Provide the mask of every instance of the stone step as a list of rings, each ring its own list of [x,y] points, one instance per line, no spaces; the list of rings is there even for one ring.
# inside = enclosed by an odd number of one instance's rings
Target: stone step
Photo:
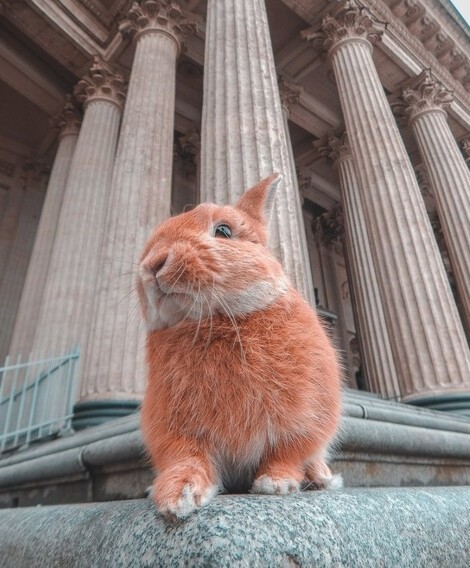
[[[308,492],[287,496],[228,495],[218,497],[188,519],[177,524],[169,524],[158,514],[151,500],[141,500],[0,510],[0,555],[2,568],[49,568],[53,567],[82,568],[198,567],[211,568],[225,567],[274,568],[316,567],[467,568],[470,564],[470,487],[441,487],[437,488],[385,488]]]

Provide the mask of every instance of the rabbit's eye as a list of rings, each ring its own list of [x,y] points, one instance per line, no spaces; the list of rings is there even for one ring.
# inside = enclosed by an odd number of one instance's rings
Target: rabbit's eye
[[[228,225],[224,224],[219,224],[215,229],[215,234],[214,232],[215,237],[230,238],[232,237],[232,232]]]

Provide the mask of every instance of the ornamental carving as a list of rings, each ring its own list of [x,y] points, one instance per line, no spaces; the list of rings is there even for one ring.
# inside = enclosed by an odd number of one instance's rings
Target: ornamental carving
[[[186,177],[193,177],[197,175],[197,169],[201,146],[201,138],[198,129],[193,128],[186,134],[177,138],[177,140],[174,145],[174,157],[180,162],[182,170]]]
[[[301,96],[303,89],[302,87],[288,80],[285,76],[281,75],[278,82],[279,88],[279,92],[282,106],[285,111],[289,114],[291,107],[299,104]]]
[[[179,3],[171,0],[142,0],[139,2],[134,2],[129,11],[126,19],[119,24],[119,30],[123,35],[135,38],[145,33],[154,32],[159,32],[167,34],[175,40],[179,51],[181,47],[181,37],[186,34],[193,33],[196,31],[199,20],[192,14],[185,14],[182,9]]]
[[[461,147],[467,164],[470,168],[470,136],[468,136],[460,141]]]
[[[351,154],[347,137],[345,131],[341,136],[337,136],[334,131],[330,131],[321,139],[314,143],[320,155],[330,163],[335,164],[340,160],[351,158]]]
[[[334,206],[328,211],[317,217],[312,222],[312,230],[315,240],[340,255],[343,255],[344,226],[344,220],[341,206],[339,204]]]
[[[303,205],[308,196],[312,189],[312,182],[311,177],[304,172],[296,168],[296,175],[298,184],[299,192],[301,199]]]
[[[447,89],[434,77],[429,69],[423,71],[414,83],[403,90],[403,99],[407,105],[406,111],[409,115],[411,119],[426,111],[441,110],[449,106],[454,98],[452,92]]]
[[[352,38],[360,38],[375,43],[379,40],[385,28],[385,24],[381,23],[374,19],[370,11],[364,8],[355,0],[349,0],[333,15],[328,15],[323,19],[320,31],[316,26],[301,32],[301,36],[306,40],[311,42],[317,51],[329,51],[342,41]]]
[[[99,56],[95,56],[93,63],[88,73],[83,79],[79,81],[74,90],[74,94],[78,102],[83,103],[85,107],[91,100],[96,99],[107,100],[118,105],[122,109],[125,97],[125,91],[124,80],[122,75],[113,72],[109,66]]]
[[[44,187],[50,173],[50,168],[43,158],[27,158],[21,168],[21,173],[20,177],[24,184],[24,189],[36,181],[38,185],[34,185],[34,189],[41,190],[46,188]]]
[[[71,95],[67,95],[63,111],[52,119],[52,127],[59,131],[59,136],[61,137],[72,134],[78,134],[81,123],[81,115],[74,103]]]

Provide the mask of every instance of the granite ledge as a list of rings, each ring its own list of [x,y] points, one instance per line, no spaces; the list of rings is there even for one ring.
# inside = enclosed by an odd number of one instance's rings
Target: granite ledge
[[[169,524],[158,514],[151,501],[145,500],[0,510],[0,554],[3,568],[106,567],[118,568],[165,567],[176,568],[186,566],[193,568],[246,567],[286,568],[303,567],[339,567],[462,568],[470,566],[470,486],[421,489],[353,489],[330,492],[307,492],[284,497],[245,495],[220,496],[187,520],[176,525]]]

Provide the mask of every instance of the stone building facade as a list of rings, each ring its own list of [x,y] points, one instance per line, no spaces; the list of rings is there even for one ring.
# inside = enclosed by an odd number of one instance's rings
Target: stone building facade
[[[276,169],[284,174],[271,227],[271,246],[295,285],[331,323],[350,387],[389,399],[470,415],[470,30],[448,0],[138,0],[0,0],[0,361],[7,355],[36,358],[61,353],[80,345],[80,386],[76,409],[76,426],[86,426],[131,412],[141,400],[145,382],[142,351],[143,332],[134,290],[136,261],[145,239],[161,220],[201,201],[234,202],[243,190]]]

